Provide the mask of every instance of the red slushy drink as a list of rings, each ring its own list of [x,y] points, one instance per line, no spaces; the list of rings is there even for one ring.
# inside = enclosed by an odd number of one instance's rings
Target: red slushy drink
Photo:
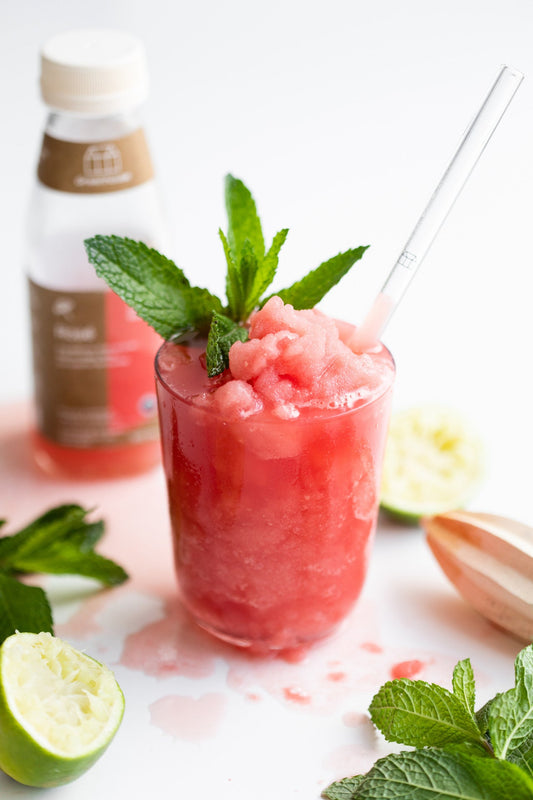
[[[332,320],[316,310],[297,311],[275,296],[250,318],[248,341],[235,343],[230,350],[230,368],[216,378],[208,378],[205,365],[205,340],[185,344],[164,343],[156,361],[160,422],[177,572],[182,601],[199,624],[217,636],[259,652],[297,648],[330,633],[352,607],[363,585],[377,513],[379,484],[394,374],[393,359],[383,346],[358,356],[347,346],[353,327]]]

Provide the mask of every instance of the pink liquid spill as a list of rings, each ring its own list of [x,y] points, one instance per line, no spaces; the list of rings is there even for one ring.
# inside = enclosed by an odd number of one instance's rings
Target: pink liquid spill
[[[216,736],[221,721],[224,715],[227,699],[222,693],[208,693],[196,699],[187,696],[173,695],[164,696],[151,704],[150,709],[151,722],[173,738],[189,741],[200,741]]]
[[[415,677],[423,670],[426,665],[421,661],[417,659],[413,659],[394,664],[391,668],[390,674],[393,679],[407,678],[410,679]]]

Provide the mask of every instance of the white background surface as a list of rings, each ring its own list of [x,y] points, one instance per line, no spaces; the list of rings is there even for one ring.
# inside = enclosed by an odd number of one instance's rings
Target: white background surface
[[[533,210],[533,6],[530,0],[372,0],[307,0],[170,2],[131,0],[48,0],[0,1],[0,83],[2,90],[2,123],[0,127],[0,227],[2,234],[2,280],[0,294],[1,402],[24,400],[31,392],[28,319],[23,254],[24,213],[36,163],[45,113],[38,96],[38,49],[43,40],[59,30],[88,25],[120,27],[141,35],[147,45],[152,85],[145,122],[174,241],[172,254],[194,282],[222,292],[223,258],[216,230],[225,224],[221,181],[228,170],[244,180],[254,193],[267,236],[288,225],[291,231],[281,259],[279,289],[343,248],[371,244],[363,260],[322,305],[325,311],[358,323],[401,250],[455,147],[503,62],[525,72],[525,80],[385,335],[398,365],[397,407],[431,399],[451,404],[468,414],[484,436],[490,456],[488,476],[475,505],[480,509],[505,514],[532,524],[531,495],[533,445],[531,367],[533,268],[531,238]],[[475,622],[445,626],[445,652],[482,657],[496,690],[509,686],[514,645],[486,638],[481,644]],[[406,568],[413,582],[437,579],[421,543],[410,538]],[[389,554],[384,531],[380,534],[369,597],[379,598],[391,553],[399,555],[397,539]],[[428,646],[438,636],[428,607],[413,621],[409,604],[409,640]],[[102,791],[103,773],[91,773],[90,783],[63,797],[116,796]],[[219,797],[250,797],[251,780],[223,787]],[[150,779],[138,777],[128,785],[131,792],[148,790]],[[277,797],[314,796],[294,789],[278,791]],[[6,796],[27,796],[10,783]],[[273,796],[275,780],[268,791],[255,791],[257,797]],[[391,614],[387,624],[391,631],[401,625]],[[112,758],[106,776],[114,775]]]

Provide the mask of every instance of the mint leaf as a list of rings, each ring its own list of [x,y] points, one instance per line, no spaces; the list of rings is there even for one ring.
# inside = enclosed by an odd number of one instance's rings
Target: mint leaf
[[[533,778],[533,733],[523,739],[520,744],[507,754],[507,761],[514,763]]]
[[[483,740],[474,720],[457,697],[443,687],[418,680],[398,679],[385,683],[374,697],[369,708],[372,721],[381,731],[387,740],[417,747],[442,746],[449,743],[469,740],[478,742]]]
[[[489,720],[490,708],[495,699],[501,695],[499,694],[493,698],[486,702],[483,707],[476,711],[475,716],[476,721],[479,729],[482,734],[490,738],[488,733],[489,729]]]
[[[6,638],[18,631],[36,633],[43,631],[53,633],[53,626],[51,610],[45,593],[41,588],[28,586],[7,575],[0,573],[0,643]]]
[[[17,558],[46,549],[50,545],[75,533],[80,534],[87,511],[78,505],[62,505],[49,510],[28,525],[17,533],[9,536],[0,537],[0,570],[16,569]]]
[[[128,575],[123,568],[114,562],[92,551],[82,550],[74,543],[66,542],[50,547],[46,553],[30,555],[26,557],[19,557],[16,562],[16,571],[28,573],[63,574],[78,575],[96,580],[107,586],[114,586],[119,585],[128,579]]]
[[[232,279],[234,296],[236,298],[235,305],[229,307],[229,311],[233,320],[237,322],[247,320],[257,301],[254,295],[254,287],[260,266],[259,261],[255,253],[248,240],[246,240],[243,245],[236,273]]]
[[[254,200],[250,192],[241,180],[235,178],[229,173],[225,179],[225,200],[228,219],[228,239],[229,247],[236,262],[239,263],[245,242],[248,241],[258,260],[263,260],[265,252],[264,241],[260,220],[258,216]]]
[[[515,800],[533,800],[533,782],[515,765],[493,759],[478,758],[456,752],[452,754],[441,750],[426,749],[390,755],[377,761],[352,794],[353,799],[370,800],[500,800],[506,797]]]
[[[254,282],[249,295],[248,301],[249,313],[258,305],[259,300],[264,292],[272,282],[275,276],[277,270],[279,259],[279,255],[281,248],[285,242],[288,234],[288,229],[282,229],[275,235],[271,245],[257,271]]]
[[[453,672],[452,683],[453,693],[461,702],[472,718],[475,719],[475,680],[473,671],[470,660],[467,658],[457,663]]]
[[[125,581],[128,577],[124,569],[112,561],[94,552],[94,548],[103,535],[104,529],[104,521],[87,522],[86,518],[89,512],[79,505],[63,505],[47,511],[17,533],[0,538],[0,570],[6,574],[31,573],[76,574],[95,579],[108,586],[117,585]]]
[[[504,759],[530,762],[530,744],[533,733],[533,646],[529,645],[518,654],[515,663],[515,687],[500,695],[494,699],[489,708],[489,731],[492,745],[496,756]]]
[[[226,275],[226,293],[228,301],[228,312],[232,318],[238,320],[239,309],[242,308],[244,300],[238,267],[234,257],[230,250],[228,241],[223,231],[219,228],[219,236],[222,242],[226,259],[227,268]]]
[[[246,341],[248,337],[248,333],[246,329],[222,314],[214,313],[210,331],[208,338],[206,351],[207,373],[210,378],[224,371],[229,365],[229,351],[232,345],[237,341]]]
[[[364,781],[365,777],[361,775],[351,777],[332,783],[322,792],[322,796],[330,800],[351,800],[357,787]]]
[[[364,246],[340,253],[322,264],[289,287],[276,293],[286,303],[290,303],[296,309],[309,309],[318,304],[329,290],[346,274],[356,261],[360,260],[368,247]]]
[[[184,274],[172,261],[143,243],[116,236],[98,236],[85,240],[85,246],[89,260],[99,276],[105,279],[108,284],[138,315],[155,329],[163,338],[182,337],[198,333],[207,333],[213,311],[222,311],[222,302],[205,289],[191,286]]]
[[[104,522],[100,520],[93,523],[88,523],[84,522],[82,526],[77,530],[72,531],[68,537],[69,544],[74,544],[81,552],[88,552],[94,549],[95,545],[99,542],[103,535],[105,530]]]

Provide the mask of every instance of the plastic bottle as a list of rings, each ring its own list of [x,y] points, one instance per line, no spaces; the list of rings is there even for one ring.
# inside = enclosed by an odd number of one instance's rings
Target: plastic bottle
[[[147,94],[147,74],[143,44],[129,34],[108,30],[80,30],[57,35],[46,43],[41,54],[41,87],[43,99],[49,109],[28,223],[28,271],[31,308],[36,418],[36,430],[33,437],[35,460],[45,471],[80,478],[102,478],[133,474],[149,468],[159,461],[160,451],[153,373],[153,357],[161,341],[154,331],[146,325],[97,277],[86,256],[83,240],[96,234],[114,234],[131,237],[163,251],[169,246],[154,182],[152,166],[138,111]]]

